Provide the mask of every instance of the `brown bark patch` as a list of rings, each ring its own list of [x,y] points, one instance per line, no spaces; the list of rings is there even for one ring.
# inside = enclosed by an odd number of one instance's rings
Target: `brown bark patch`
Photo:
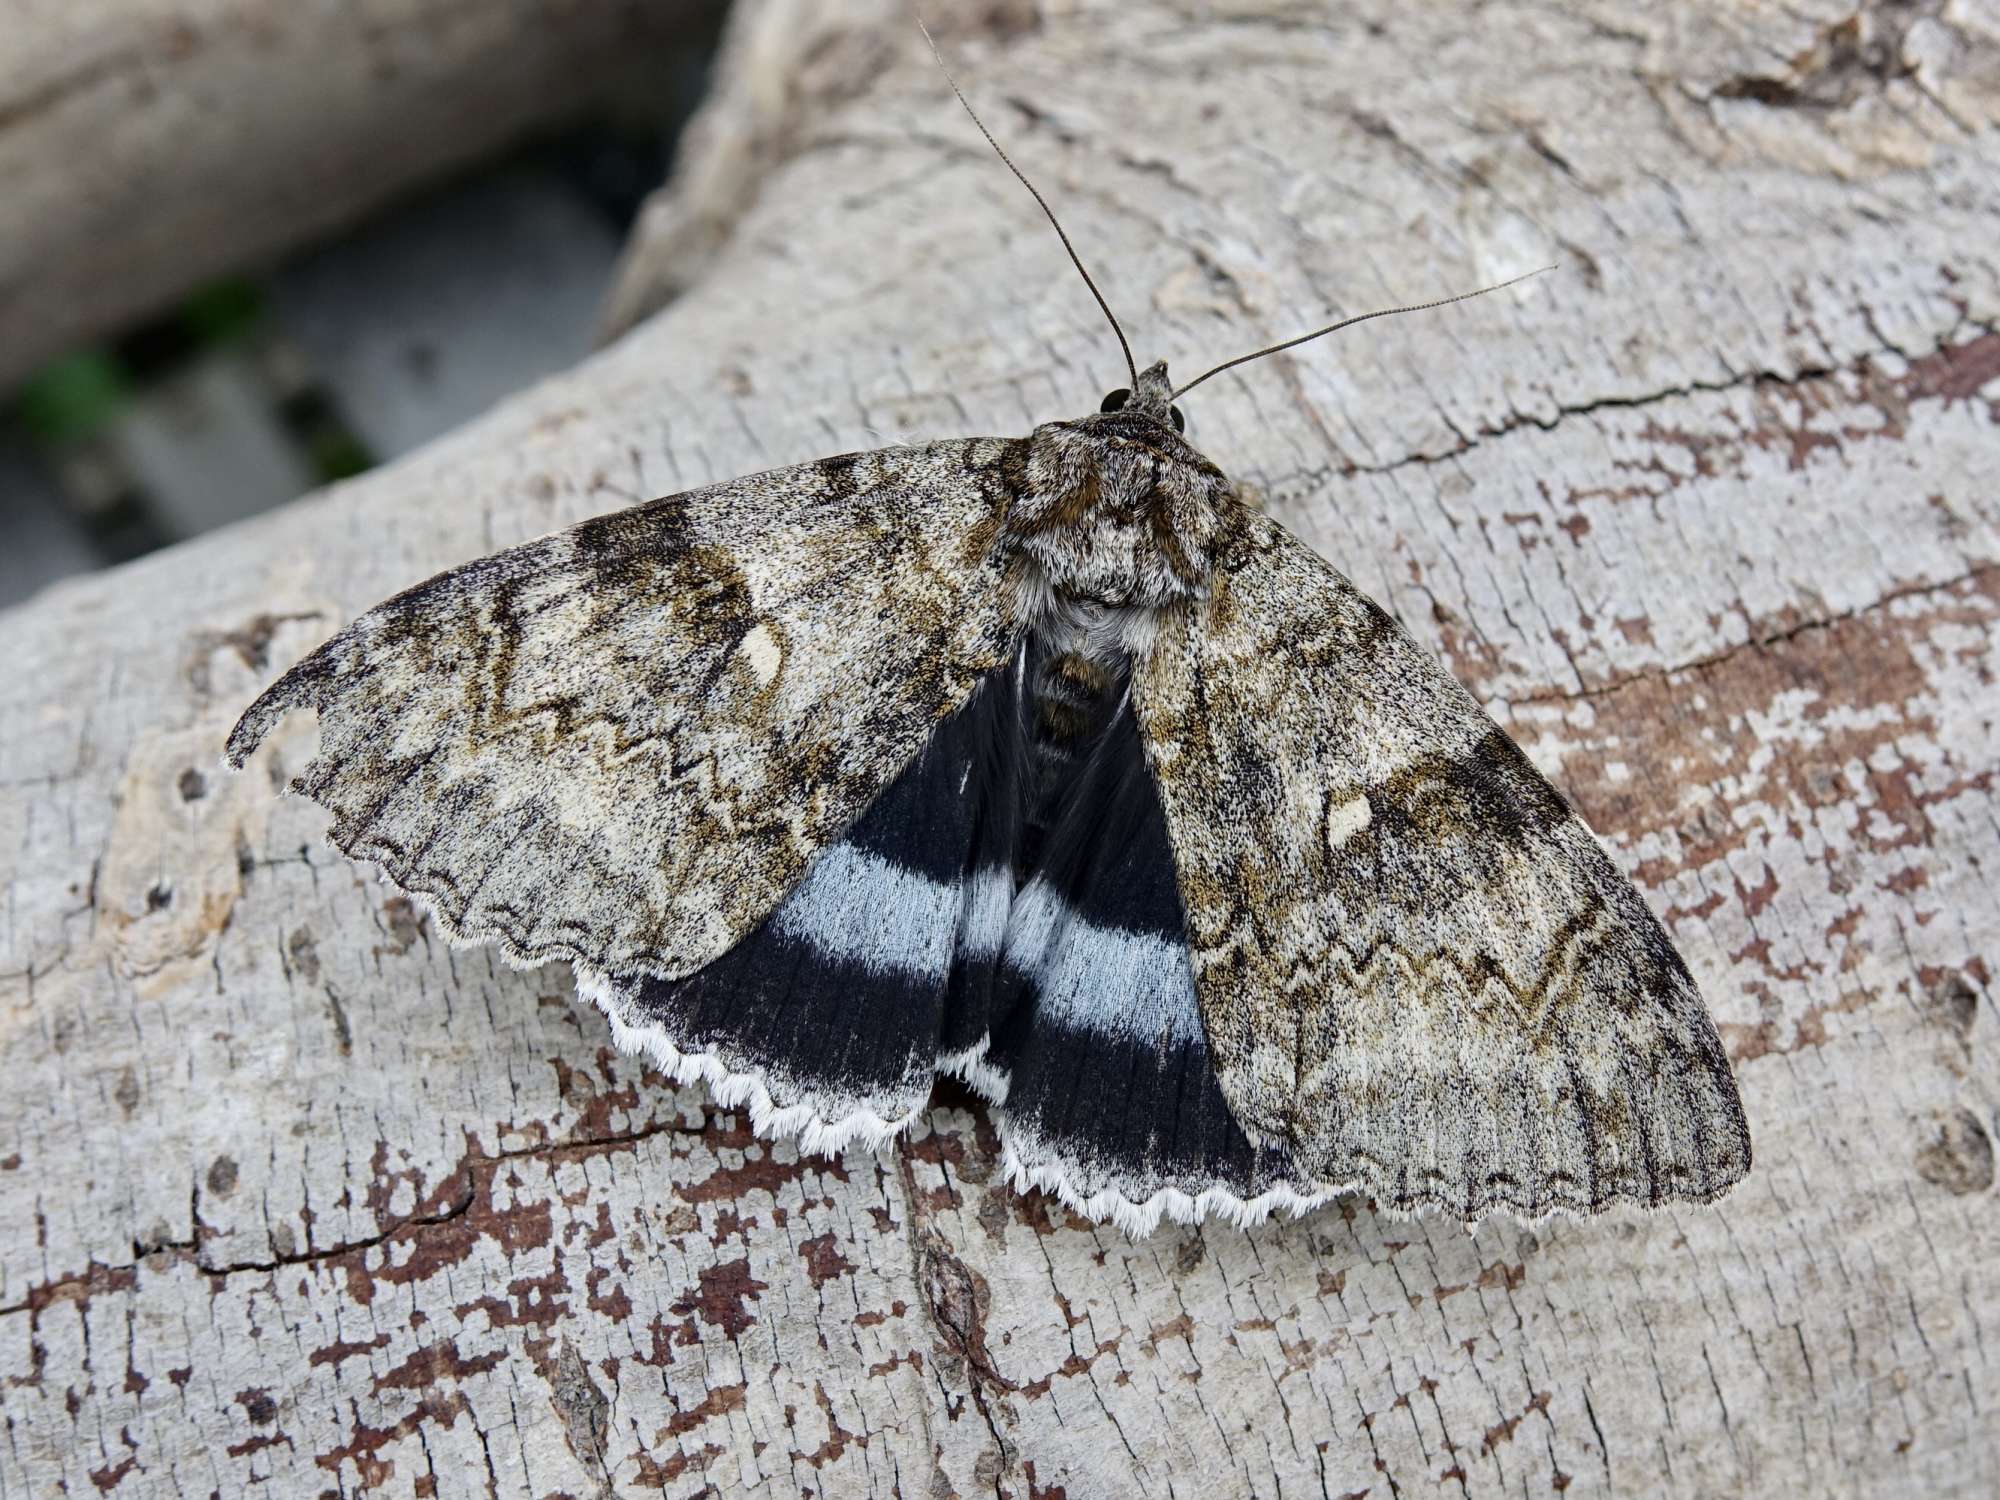
[[[769,1286],[751,1275],[749,1258],[745,1257],[700,1270],[696,1289],[672,1305],[672,1311],[683,1314],[692,1313],[733,1341],[758,1321],[746,1305],[759,1299]]]

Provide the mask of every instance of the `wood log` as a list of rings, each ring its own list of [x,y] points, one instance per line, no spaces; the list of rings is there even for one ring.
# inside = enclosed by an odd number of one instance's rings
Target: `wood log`
[[[60,351],[155,310],[206,279],[252,264],[347,222],[397,192],[623,90],[654,88],[679,52],[713,33],[720,0],[480,0],[401,0],[393,5],[303,5],[277,0],[44,0],[9,15],[0,69],[0,391]]]
[[[728,245],[736,222],[754,204],[776,165],[793,157],[814,121],[868,89],[908,40],[914,12],[899,0],[847,0],[831,7],[814,0],[741,0],[729,10],[710,93],[679,141],[675,171],[645,204],[604,307],[601,326],[606,338],[624,333],[701,279]],[[966,34],[1004,38],[1032,28],[1039,14],[1034,0],[958,0],[950,7],[936,7],[925,23],[947,47]]]
[[[323,849],[319,813],[275,794],[312,742],[299,722],[234,779],[215,765],[224,730],[261,684],[362,608],[434,570],[608,508],[739,472],[911,436],[999,432],[1090,409],[1120,374],[1115,348],[1034,208],[970,130],[913,34],[857,95],[801,129],[702,280],[618,345],[411,459],[255,522],[47,595],[2,622],[0,844],[12,857],[0,984],[0,1493],[1007,1495],[1991,1494],[2000,1482],[1995,1027],[2000,511],[1991,479],[2000,408],[1996,40],[1970,8],[1599,4],[1288,7],[1124,1],[1048,8],[1040,26],[953,48],[967,92],[1058,207],[1140,349],[1188,371],[1342,312],[1461,290],[1555,258],[1560,272],[1464,308],[1386,321],[1213,380],[1187,402],[1199,444],[1437,649],[1577,801],[1668,924],[1721,1022],[1757,1141],[1753,1176],[1719,1205],[1536,1224],[1388,1220],[1358,1200],[1255,1230],[1171,1227],[1135,1242],[1001,1183],[990,1119],[961,1094],[880,1155],[809,1158],[617,1055],[558,967],[524,975],[440,941],[407,904]]]

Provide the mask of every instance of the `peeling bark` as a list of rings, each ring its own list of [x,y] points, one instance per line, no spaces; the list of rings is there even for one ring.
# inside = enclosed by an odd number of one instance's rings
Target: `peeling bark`
[[[266,519],[53,593],[6,618],[4,704],[0,844],[14,854],[1,982],[0,1490],[124,1493],[867,1494],[1989,1493],[1996,1480],[1993,982],[2000,941],[1996,622],[2000,620],[2000,287],[1989,239],[1999,202],[1992,44],[1958,8],[1885,7],[1846,43],[1837,11],[1718,9],[1700,24],[1625,4],[1417,13],[1123,3],[957,44],[968,90],[1057,204],[1141,346],[1190,370],[1320,315],[1477,284],[1559,251],[1568,269],[1515,297],[1391,323],[1211,382],[1189,401],[1196,440],[1444,656],[1578,802],[1669,924],[1724,1029],[1759,1148],[1753,1177],[1719,1206],[1528,1227],[1385,1220],[1359,1201],[1253,1232],[1172,1228],[1136,1244],[1001,1184],[989,1120],[960,1092],[882,1155],[822,1160],[754,1140],[743,1119],[616,1056],[557,968],[524,975],[440,942],[409,907],[322,849],[313,809],[274,797],[314,732],[292,724],[242,778],[214,769],[223,731],[259,686],[361,608],[435,569],[623,502],[896,436],[1009,431],[1096,404],[1116,358],[1033,208],[972,138],[912,37],[854,100],[808,119],[729,233],[734,253],[616,348],[409,461]]]

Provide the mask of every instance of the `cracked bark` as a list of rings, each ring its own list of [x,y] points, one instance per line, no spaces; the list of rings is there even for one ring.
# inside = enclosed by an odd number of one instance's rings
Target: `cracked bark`
[[[901,21],[851,54],[879,60],[850,99],[781,87],[813,42],[734,59],[718,97],[798,100],[754,190],[716,221],[732,252],[617,348],[411,461],[247,527],[56,592],[5,619],[4,754],[0,844],[14,852],[0,1007],[9,1088],[0,1104],[0,1491],[249,1492],[912,1494],[1981,1493],[1994,1488],[1993,1214],[1996,670],[2000,521],[1990,477],[2000,409],[1993,48],[1958,11],[1913,7],[1846,36],[1837,10],[1712,11],[1698,27],[1619,3],[1477,12],[1364,7],[1345,20],[1129,3],[1022,20],[976,7],[952,44],[966,85],[1054,201],[1141,345],[1189,369],[1336,311],[1454,290],[1580,246],[1591,270],[1219,378],[1190,402],[1198,442],[1438,650],[1577,800],[1671,927],[1722,1023],[1758,1141],[1758,1171],[1719,1207],[1528,1228],[1383,1221],[1361,1202],[1255,1232],[1173,1229],[1136,1245],[1003,1187],[989,1121],[959,1093],[881,1158],[805,1159],[615,1055],[556,969],[523,975],[435,941],[407,907],[319,847],[317,815],[273,796],[313,734],[294,724],[244,778],[213,770],[222,730],[255,689],[359,609],[437,568],[635,498],[903,435],[1009,431],[1096,403],[1116,358],[1029,201],[953,134],[953,104]]]

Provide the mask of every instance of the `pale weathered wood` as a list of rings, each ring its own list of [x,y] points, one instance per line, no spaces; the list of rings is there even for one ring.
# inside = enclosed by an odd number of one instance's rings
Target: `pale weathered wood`
[[[861,96],[803,130],[704,281],[616,348],[413,460],[254,524],[52,594],[6,620],[0,845],[10,852],[0,1118],[0,1493],[240,1493],[893,1495],[1990,1494],[2000,1482],[1993,973],[1997,953],[2000,351],[1994,60],[1969,9],[1892,8],[1848,32],[1840,6],[1678,8],[1605,0],[1600,5],[1301,8],[1086,6],[995,44],[960,35],[965,82],[1066,213],[1140,345],[1189,369],[1324,313],[1460,288],[1560,254],[1566,269],[1508,297],[1386,324],[1213,383],[1189,402],[1198,440],[1441,651],[1576,797],[1670,923],[1726,1032],[1758,1144],[1754,1176],[1719,1207],[1536,1226],[1384,1221],[1359,1202],[1257,1232],[1171,1229],[1136,1245],[1002,1188],[985,1117],[950,1105],[882,1156],[808,1161],[616,1057],[557,969],[524,976],[438,942],[403,904],[323,850],[313,809],[272,797],[314,732],[299,724],[237,780],[214,769],[222,730],[255,689],[356,610],[432,569],[633,498],[903,434],[1010,431],[1095,404],[1116,357],[1033,208],[973,139],[912,37]]]
[[[0,24],[0,389],[74,343],[101,334],[199,284],[342,224],[401,189],[623,89],[661,89],[675,57],[713,29],[721,0],[404,0],[391,4],[300,4],[293,0],[13,0]]]
[[[868,89],[907,43],[916,12],[902,0],[846,0],[835,6],[816,0],[738,0],[723,29],[711,92],[680,140],[674,173],[646,202],[606,302],[601,322],[605,337],[623,334],[700,279],[729,244],[735,224],[756,200],[776,166],[796,154],[813,122]],[[969,34],[1005,38],[1031,28],[1040,15],[1035,0],[959,0],[934,7],[926,23],[947,48]]]

